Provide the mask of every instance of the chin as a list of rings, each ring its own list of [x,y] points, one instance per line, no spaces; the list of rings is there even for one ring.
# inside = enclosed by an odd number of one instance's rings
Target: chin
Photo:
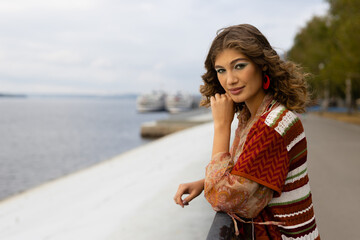
[[[235,103],[241,103],[245,102],[245,98],[243,97],[230,95],[232,99]]]

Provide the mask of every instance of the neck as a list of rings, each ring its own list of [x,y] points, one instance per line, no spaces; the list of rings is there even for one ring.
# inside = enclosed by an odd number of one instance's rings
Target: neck
[[[266,95],[264,91],[260,91],[256,96],[252,98],[245,101],[245,103],[250,112],[251,116],[251,118],[255,117],[257,111],[264,99],[265,95]]]

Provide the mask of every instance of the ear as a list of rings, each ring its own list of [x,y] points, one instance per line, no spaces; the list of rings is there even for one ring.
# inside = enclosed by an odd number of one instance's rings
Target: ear
[[[267,71],[268,67],[269,66],[265,65],[262,67],[262,71],[264,72]]]

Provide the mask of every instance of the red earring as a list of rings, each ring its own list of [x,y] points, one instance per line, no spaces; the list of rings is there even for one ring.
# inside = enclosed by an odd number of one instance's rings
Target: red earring
[[[263,78],[263,89],[266,90],[269,88],[270,84],[270,79],[268,75],[266,73]]]

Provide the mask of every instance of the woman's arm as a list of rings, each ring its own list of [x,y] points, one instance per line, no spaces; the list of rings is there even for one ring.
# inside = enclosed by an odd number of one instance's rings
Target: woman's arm
[[[230,138],[231,124],[233,120],[234,114],[234,107],[233,102],[229,95],[225,94],[217,94],[211,98],[211,104],[212,112],[214,123],[214,139],[213,144],[212,155],[216,154],[216,153],[225,151],[229,151]],[[182,207],[188,204],[191,200],[200,195],[204,188],[204,184],[205,178],[197,181],[189,183],[180,184],[178,189],[174,197],[174,201]],[[185,194],[190,194],[183,201],[182,197]]]
[[[229,153],[220,153],[215,156],[206,168],[205,189],[205,197],[212,206],[215,211],[222,211],[230,213],[237,213],[240,217],[251,218],[256,217],[259,213],[269,202],[272,198],[273,194],[273,190],[240,176],[230,174],[230,172],[233,167],[233,162]]]
[[[228,94],[216,95],[211,98],[211,105],[214,122],[214,135],[212,156],[212,160],[206,169],[205,188],[205,196],[209,202],[216,211],[222,211],[230,213],[236,213],[245,218],[251,218],[257,216],[260,211],[267,205],[272,198],[274,191],[255,182],[242,177],[230,174],[233,167],[234,163],[229,152],[231,125],[234,115],[234,108],[232,99]]]
[[[227,94],[217,94],[210,98],[211,104],[212,114],[214,122],[214,133],[212,153],[212,157],[220,152],[229,152],[230,141],[231,129],[231,124],[233,120],[235,112],[234,111],[234,104],[232,98]]]

